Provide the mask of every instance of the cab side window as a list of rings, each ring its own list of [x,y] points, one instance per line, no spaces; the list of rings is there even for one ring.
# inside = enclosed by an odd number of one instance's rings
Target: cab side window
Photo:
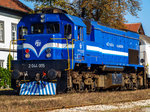
[[[78,26],[78,40],[83,41],[83,27]]]
[[[19,39],[23,39],[24,34],[25,35],[28,35],[28,31],[27,27],[20,27],[19,30]]]
[[[60,31],[60,27],[59,23],[48,23],[46,24],[47,28],[47,33],[52,34],[61,32]]]
[[[66,24],[64,27],[64,37],[68,39],[71,39],[72,37],[72,26],[70,24]]]
[[[44,24],[40,24],[39,23],[35,24],[32,24],[31,27],[31,34],[42,34],[44,31]]]

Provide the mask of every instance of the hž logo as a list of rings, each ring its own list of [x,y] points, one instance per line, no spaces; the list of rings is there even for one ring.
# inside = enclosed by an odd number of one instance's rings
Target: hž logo
[[[106,45],[112,47],[114,47],[114,44],[109,42],[107,42]]]
[[[79,46],[80,48],[81,49],[82,49],[82,45],[81,42]]]
[[[36,40],[35,42],[35,46],[40,47],[41,45],[41,41],[40,40]]]

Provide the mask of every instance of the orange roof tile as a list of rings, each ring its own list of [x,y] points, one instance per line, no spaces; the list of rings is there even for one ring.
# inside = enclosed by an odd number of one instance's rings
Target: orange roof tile
[[[138,33],[139,29],[141,25],[141,23],[133,23],[131,24],[123,24],[125,25],[125,29],[131,31]]]
[[[31,12],[31,9],[22,3],[18,0],[0,0],[0,5],[1,7],[8,8],[14,10],[23,12],[28,13],[30,10]]]

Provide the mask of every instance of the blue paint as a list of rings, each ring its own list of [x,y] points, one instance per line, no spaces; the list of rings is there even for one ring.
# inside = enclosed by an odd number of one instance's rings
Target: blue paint
[[[33,82],[31,82],[31,84],[29,86],[28,90],[27,95],[29,95],[31,88],[33,84]]]
[[[31,96],[33,92],[33,90],[36,88],[33,88],[37,85],[33,82],[33,86],[31,91],[30,94]],[[36,91],[36,90],[35,89],[35,91]],[[35,92],[34,91],[34,93],[35,93]]]
[[[32,86],[36,87],[34,93],[35,96],[37,92],[38,94],[38,85],[36,83]],[[31,94],[32,94],[32,93],[31,92]]]
[[[54,84],[50,82],[43,81],[43,83],[43,84],[42,83],[41,80],[38,85],[36,81],[31,81],[33,82],[28,82],[26,85],[25,83],[21,84],[20,93],[20,95],[55,95],[56,93],[56,84]],[[44,85],[43,86],[44,83],[45,84],[45,88]],[[51,91],[52,89],[52,93]]]

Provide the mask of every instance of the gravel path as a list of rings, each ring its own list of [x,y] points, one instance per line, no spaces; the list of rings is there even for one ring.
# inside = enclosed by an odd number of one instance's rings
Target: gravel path
[[[95,105],[91,106],[77,107],[68,109],[64,109],[54,110],[50,112],[88,112],[95,111],[93,112],[98,111],[106,111],[120,109],[127,109],[136,107],[149,106],[150,106],[150,99],[148,100],[143,100],[132,102],[120,103],[109,105]],[[150,112],[150,107],[149,109],[143,110],[143,112]]]

